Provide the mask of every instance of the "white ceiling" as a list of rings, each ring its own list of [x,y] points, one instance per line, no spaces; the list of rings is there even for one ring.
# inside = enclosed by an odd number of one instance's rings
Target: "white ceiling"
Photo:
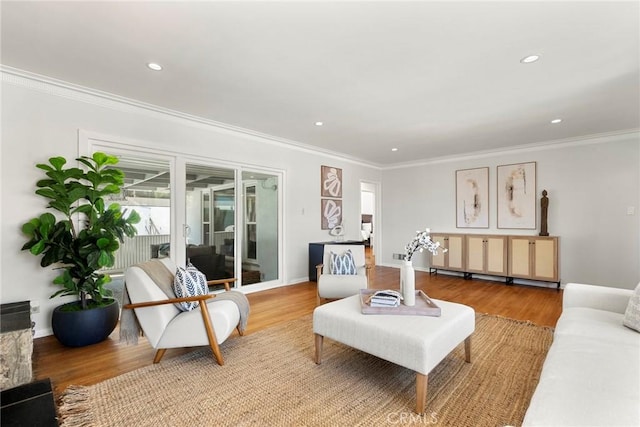
[[[635,129],[640,128],[640,9],[638,1],[538,2],[408,2],[392,1],[352,2],[246,2],[14,2],[2,1],[1,64],[193,115],[339,153],[377,165],[387,165]],[[540,54],[540,60],[529,65],[518,62],[529,54]],[[144,64],[153,61],[165,66],[162,72],[151,72]],[[563,118],[562,124],[550,124],[553,118]]]

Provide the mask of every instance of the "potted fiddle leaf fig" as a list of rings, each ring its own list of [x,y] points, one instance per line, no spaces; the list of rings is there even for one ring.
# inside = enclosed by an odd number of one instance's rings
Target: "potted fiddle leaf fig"
[[[102,272],[102,268],[114,266],[114,255],[126,237],[136,236],[135,224],[141,220],[136,211],[122,212],[119,203],[106,204],[105,196],[120,193],[124,180],[124,172],[112,166],[119,162],[116,157],[97,152],[90,157],[84,156],[76,159],[85,169],[75,167],[65,168],[67,161],[62,157],[51,157],[48,164],[36,164],[46,173],[46,178],[38,180],[36,193],[48,200],[48,208],[58,213],[45,212],[23,224],[21,231],[30,238],[21,248],[41,258],[40,266],[45,267],[54,266],[59,272],[53,283],[62,287],[51,296],[76,296],[78,300],[55,307],[52,318],[53,333],[63,344],[76,347],[92,344],[106,339],[116,326],[119,314],[119,305],[111,296],[112,292],[103,286],[111,280],[109,275]]]

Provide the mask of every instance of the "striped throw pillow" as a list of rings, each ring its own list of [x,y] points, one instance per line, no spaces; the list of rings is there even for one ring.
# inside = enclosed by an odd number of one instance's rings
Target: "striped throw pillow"
[[[330,274],[337,275],[357,275],[357,270],[353,256],[353,255],[350,249],[341,254],[337,254],[333,252],[330,253]]]
[[[205,275],[196,268],[192,264],[188,264],[186,268],[178,267],[174,278],[173,289],[177,298],[196,296],[208,294],[208,288]],[[182,311],[190,311],[198,307],[199,303],[197,300],[192,302],[182,302],[175,305]]]

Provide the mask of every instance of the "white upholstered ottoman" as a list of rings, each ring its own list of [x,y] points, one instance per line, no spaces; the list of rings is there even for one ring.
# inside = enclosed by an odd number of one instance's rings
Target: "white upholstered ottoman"
[[[441,317],[409,315],[384,315],[362,314],[359,294],[344,299],[322,305],[315,309],[313,315],[313,331],[315,335],[315,363],[321,364],[323,336],[415,371],[416,371],[416,412],[420,414],[425,412],[428,373],[455,348],[464,341],[466,363],[471,361],[471,335],[475,329],[475,312],[470,306],[438,300],[433,300],[441,309]]]

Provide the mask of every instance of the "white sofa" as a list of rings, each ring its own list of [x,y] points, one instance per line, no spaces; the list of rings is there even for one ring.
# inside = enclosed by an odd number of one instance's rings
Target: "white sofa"
[[[522,426],[640,426],[640,333],[623,326],[624,314],[633,291],[624,289],[571,283],[565,287],[563,298],[563,310],[555,328],[554,339],[544,363],[539,383],[532,398]]]

